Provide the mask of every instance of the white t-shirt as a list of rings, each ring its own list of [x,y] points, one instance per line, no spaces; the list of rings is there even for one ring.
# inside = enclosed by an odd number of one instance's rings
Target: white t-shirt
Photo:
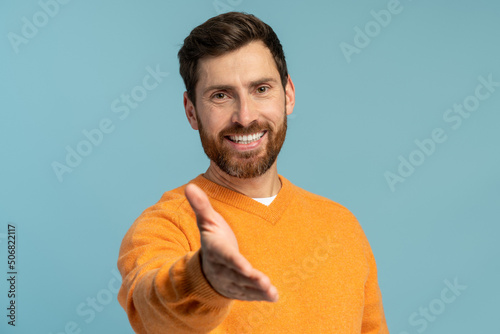
[[[267,206],[269,206],[275,198],[278,195],[275,195],[271,197],[261,198],[252,198],[255,200]]]

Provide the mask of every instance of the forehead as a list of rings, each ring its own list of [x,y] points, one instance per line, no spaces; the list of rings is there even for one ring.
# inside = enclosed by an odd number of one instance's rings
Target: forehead
[[[279,78],[279,73],[273,57],[270,51],[262,41],[254,41],[236,50],[220,56],[214,57],[206,57],[199,60],[198,67],[198,87],[204,87],[214,85],[220,85],[224,84],[229,85],[241,83],[242,84],[257,80],[263,77],[275,77]]]

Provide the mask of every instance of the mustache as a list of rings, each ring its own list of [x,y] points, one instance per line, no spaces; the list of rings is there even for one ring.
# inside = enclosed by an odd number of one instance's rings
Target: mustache
[[[269,127],[260,125],[261,124],[254,123],[247,127],[237,124],[221,131],[221,136],[224,137],[230,135],[248,135],[261,132],[264,131],[270,131]]]

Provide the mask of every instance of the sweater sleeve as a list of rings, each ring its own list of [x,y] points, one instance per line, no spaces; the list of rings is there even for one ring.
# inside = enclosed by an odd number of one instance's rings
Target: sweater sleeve
[[[227,317],[233,301],[221,295],[212,288],[202,273],[199,252],[199,236],[196,244],[191,240],[193,232],[187,231],[171,217],[143,213],[134,223],[123,239],[119,255],[118,264],[123,280],[118,296],[118,300],[127,313],[131,325],[136,333],[208,333],[219,325]]]
[[[373,253],[366,237],[364,235],[364,242],[365,252],[369,266],[369,272],[367,280],[365,284],[365,302],[362,323],[362,334],[389,334],[389,332],[386,321],[382,301],[382,295],[378,283],[376,262]]]

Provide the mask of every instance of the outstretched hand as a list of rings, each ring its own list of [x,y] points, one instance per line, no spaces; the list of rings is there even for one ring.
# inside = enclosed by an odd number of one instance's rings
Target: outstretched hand
[[[249,262],[239,251],[237,240],[231,228],[220,214],[213,209],[206,194],[197,186],[193,184],[188,184],[185,189],[185,194],[192,208],[196,215],[197,223],[201,239],[201,258],[202,270],[210,285],[219,293],[228,298],[249,301],[269,301],[274,302],[278,300],[278,293],[276,288],[272,285],[268,276],[253,267]]]

